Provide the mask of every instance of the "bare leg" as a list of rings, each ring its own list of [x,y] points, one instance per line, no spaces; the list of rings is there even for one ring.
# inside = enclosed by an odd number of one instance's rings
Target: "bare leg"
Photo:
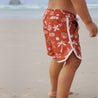
[[[56,92],[57,90],[57,86],[58,76],[60,71],[63,66],[64,63],[57,63],[56,59],[54,58],[53,58],[50,65],[49,72],[50,76],[51,88],[51,92]]]
[[[51,91],[49,92],[49,96],[56,96],[57,90],[57,85],[59,73],[61,70],[63,66],[64,62],[62,63],[57,63],[56,59],[54,58],[53,58],[50,65],[49,71],[50,77],[51,87]],[[72,92],[69,92],[69,94],[72,94]]]
[[[79,60],[75,55],[73,51],[72,53],[68,59],[65,66],[62,68],[59,74],[58,82],[57,91],[57,98],[68,98],[68,94],[73,80],[75,73],[81,62],[81,60]]]

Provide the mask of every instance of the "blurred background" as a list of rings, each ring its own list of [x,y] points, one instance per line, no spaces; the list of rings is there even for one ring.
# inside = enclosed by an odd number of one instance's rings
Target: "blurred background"
[[[47,53],[45,43],[43,30],[42,19],[44,12],[46,9],[48,5],[48,0],[0,0],[0,98],[48,98],[48,93],[50,89],[49,72],[49,65],[51,60],[52,59],[47,56]],[[80,28],[79,35],[80,33],[80,41],[82,50],[83,60],[81,65],[77,72],[71,89],[74,93],[73,95],[68,98],[97,98],[98,92],[97,88],[98,88],[97,82],[98,82],[97,68],[98,62],[98,42],[97,37],[95,38],[91,38],[89,37],[89,33],[85,27],[83,23],[80,18],[79,22]],[[95,23],[98,25],[98,0],[86,0],[90,13]]]
[[[11,0],[5,0],[0,0],[0,18],[41,18],[43,14],[45,9],[47,8],[48,0],[19,0],[20,2],[19,6],[17,2],[16,6],[15,4],[10,5]],[[88,7],[92,16],[94,17],[98,16],[98,0],[86,0],[88,4]],[[12,0],[13,1],[19,1],[17,0]]]

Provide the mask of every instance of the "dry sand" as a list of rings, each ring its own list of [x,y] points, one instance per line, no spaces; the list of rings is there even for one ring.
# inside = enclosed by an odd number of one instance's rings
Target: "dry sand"
[[[40,19],[0,19],[0,98],[48,98],[47,94],[50,89],[49,72],[48,72],[51,59],[51,57],[48,57],[46,51],[45,45],[44,36],[42,28],[42,20]],[[72,85],[71,90],[75,93],[72,95],[68,97],[70,98],[96,98],[98,90],[97,80],[98,78],[97,74],[98,58],[98,37],[94,38],[90,38],[88,34],[89,33],[86,29],[84,25],[81,21],[79,21],[80,27],[79,33],[80,35],[80,42],[82,50],[82,54],[83,58],[81,65],[77,71]],[[98,19],[94,19],[94,20],[97,24],[98,27]]]

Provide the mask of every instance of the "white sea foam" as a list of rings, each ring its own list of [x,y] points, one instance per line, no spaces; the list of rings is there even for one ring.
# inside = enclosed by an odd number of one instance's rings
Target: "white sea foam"
[[[39,18],[43,17],[44,11],[46,10],[47,6],[48,5],[43,5],[45,4],[41,5],[0,5],[0,18]],[[98,17],[98,4],[89,4],[87,5],[92,16],[93,17]]]
[[[3,10],[7,9],[5,10],[14,9],[12,10],[17,9],[15,10],[20,9],[44,9],[48,7],[44,5],[0,5],[0,9]]]
[[[4,10],[7,9],[5,10],[13,9],[11,10],[17,9],[15,10],[19,9],[17,10],[22,9],[46,9],[47,7],[47,5],[0,5],[0,10]],[[87,4],[88,8],[93,8],[91,9],[95,8],[98,8],[98,4]]]
[[[93,9],[96,8],[98,9],[98,4],[87,4],[88,8],[92,9],[91,8]]]

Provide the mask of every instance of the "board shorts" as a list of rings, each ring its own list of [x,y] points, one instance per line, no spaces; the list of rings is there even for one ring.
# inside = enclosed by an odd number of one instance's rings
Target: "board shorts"
[[[75,15],[69,11],[67,11],[63,9],[51,9],[47,8],[43,16],[43,29],[45,37],[47,52],[48,55],[52,57],[56,58],[56,59],[58,63],[66,61],[71,54],[73,52],[74,52],[77,58],[81,60],[82,58],[81,53],[81,49],[79,39],[79,33],[78,35],[79,26],[77,21],[78,21],[76,17],[76,15]]]

